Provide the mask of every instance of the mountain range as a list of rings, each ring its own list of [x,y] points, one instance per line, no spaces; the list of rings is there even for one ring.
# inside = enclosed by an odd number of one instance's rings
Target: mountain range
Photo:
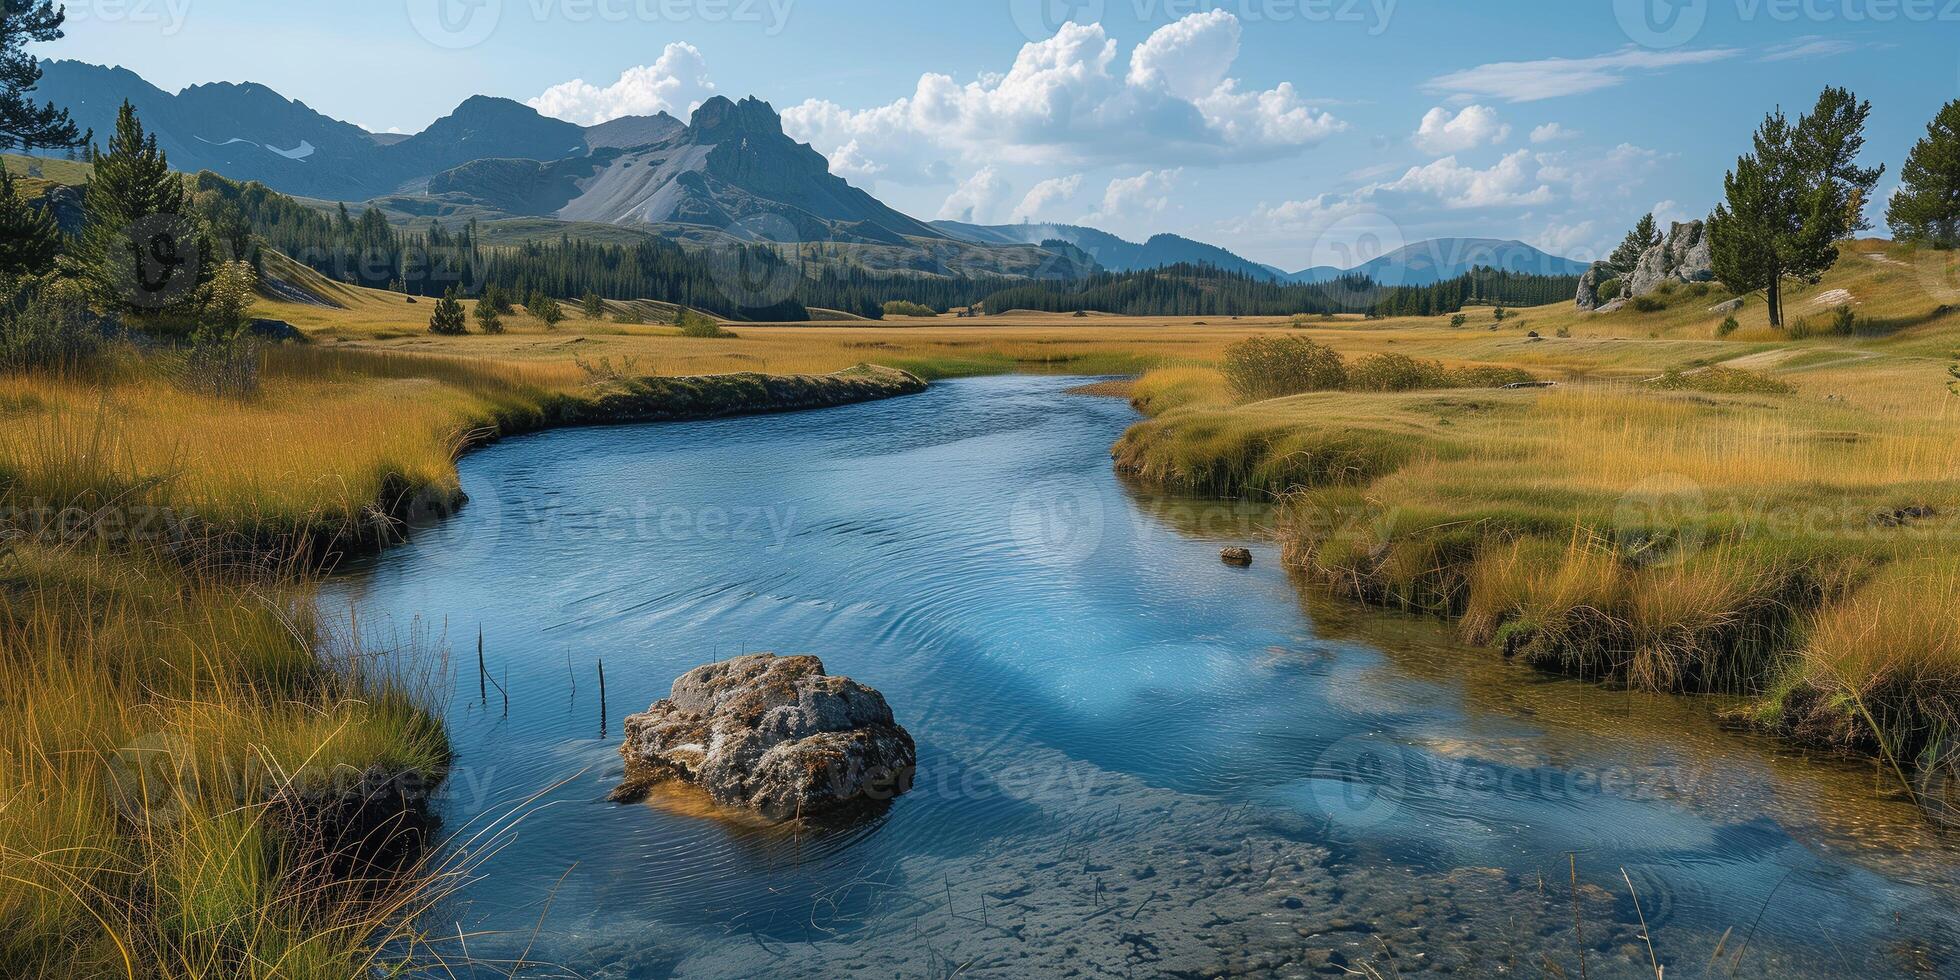
[[[373,201],[396,219],[466,215],[535,233],[541,219],[698,241],[720,238],[828,243],[870,267],[945,274],[1076,275],[1095,267],[1129,272],[1181,263],[1205,265],[1270,281],[1314,283],[1356,271],[1388,285],[1424,285],[1459,275],[1477,264],[1542,274],[1581,275],[1589,267],[1515,241],[1446,239],[1414,244],[1346,271],[1325,266],[1291,273],[1185,237],[1161,233],[1140,244],[1094,228],[1065,224],[986,225],[913,219],[833,174],[821,153],[785,134],[779,114],[759,99],[711,98],[684,122],[669,115],[631,116],[584,128],[510,100],[476,95],[416,135],[377,134],[329,117],[257,83],[211,83],[168,94],[128,69],[46,60],[37,96],[64,106],[105,143],[122,101],[129,101],[178,170],[206,170],[318,201]]]

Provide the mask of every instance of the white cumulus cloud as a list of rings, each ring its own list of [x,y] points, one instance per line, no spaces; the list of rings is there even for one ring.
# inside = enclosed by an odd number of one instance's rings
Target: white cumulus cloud
[[[1127,221],[1161,213],[1167,209],[1177,180],[1181,175],[1181,169],[1147,171],[1135,176],[1112,180],[1106,187],[1103,199],[1097,211],[1085,218],[1085,222]]]
[[[1036,184],[1016,207],[1010,217],[1010,221],[1019,222],[1041,220],[1080,192],[1084,177],[1080,173],[1067,176],[1047,179]]]
[[[1557,123],[1551,123],[1535,127],[1530,134],[1531,143],[1540,144],[1563,141],[1577,138],[1583,134]]]
[[[1448,109],[1441,107],[1432,108],[1423,118],[1413,138],[1415,145],[1425,152],[1440,155],[1466,151],[1486,144],[1499,143],[1508,139],[1512,131],[1510,126],[1502,122],[1496,112],[1488,107],[1473,104],[1452,115]]]
[[[594,125],[627,115],[650,115],[663,112],[684,116],[713,94],[715,87],[708,77],[706,60],[701,51],[689,43],[668,43],[661,56],[651,65],[629,68],[614,82],[601,88],[580,78],[553,86],[526,103],[541,113],[581,125]]]
[[[1132,52],[1127,70],[1121,68],[1119,44],[1098,24],[1065,24],[1053,37],[1025,45],[1007,70],[962,83],[947,74],[923,74],[911,94],[884,105],[855,109],[822,100],[809,100],[784,112],[787,131],[832,157],[849,148],[847,176],[872,174],[894,181],[921,183],[943,178],[944,161],[985,153],[1002,165],[1122,165],[1147,161],[1169,167],[1191,160],[1217,160],[1276,155],[1313,145],[1346,126],[1286,83],[1267,90],[1249,90],[1228,74],[1238,55],[1242,25],[1229,11],[1190,15],[1158,30]]]
[[[985,166],[976,172],[958,186],[942,205],[937,216],[940,220],[953,220],[972,223],[989,223],[998,219],[1000,211],[1012,197],[1012,187],[993,166]]]

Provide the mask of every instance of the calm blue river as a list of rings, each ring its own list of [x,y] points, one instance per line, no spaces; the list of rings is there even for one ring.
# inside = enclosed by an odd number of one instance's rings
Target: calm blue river
[[[463,935],[482,976],[606,978],[810,976],[1548,976],[1646,977],[1811,977],[1960,976],[1960,857],[1868,767],[1807,759],[1714,726],[1711,706],[1537,676],[1454,644],[1439,625],[1308,600],[1282,570],[1260,509],[1162,499],[1128,488],[1111,470],[1108,447],[1136,417],[1123,401],[1070,392],[1082,379],[1006,377],[944,382],[913,398],[800,415],[551,432],[492,445],[460,464],[471,507],[328,585],[330,616],[405,659],[447,656],[442,695],[459,760],[439,805],[476,878],[427,925]],[[693,666],[752,650],[818,654],[830,670],[881,689],[920,746],[917,787],[884,812],[844,826],[767,827],[674,792],[634,806],[604,800],[619,777],[618,726]],[[1249,571],[1218,562],[1223,544],[1251,544],[1259,560]],[[478,631],[490,679],[479,696]]]

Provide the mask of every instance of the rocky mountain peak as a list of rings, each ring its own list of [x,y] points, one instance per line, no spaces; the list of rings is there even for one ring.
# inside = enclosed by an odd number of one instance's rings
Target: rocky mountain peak
[[[706,101],[694,112],[689,125],[696,139],[701,142],[717,142],[745,136],[783,136],[782,120],[769,103],[752,97],[744,98],[738,103],[721,96],[716,96]]]

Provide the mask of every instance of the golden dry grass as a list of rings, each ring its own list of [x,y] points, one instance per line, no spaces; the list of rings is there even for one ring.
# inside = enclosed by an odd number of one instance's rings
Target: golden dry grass
[[[1218,376],[1198,366],[1150,373],[1135,383],[1136,403],[1151,415],[1118,444],[1119,463],[1146,480],[1197,492],[1291,494],[1286,542],[1292,563],[1359,599],[1458,613],[1464,635],[1559,669],[1661,689],[1708,688],[1766,693],[1776,708],[1795,691],[1808,717],[1783,720],[1847,742],[1856,734],[1912,755],[1940,742],[1960,689],[1941,626],[1954,616],[1950,580],[1927,569],[1960,538],[1960,402],[1946,390],[1948,356],[1960,343],[1960,314],[1944,307],[1938,285],[1956,269],[1952,255],[1926,256],[1865,241],[1820,286],[1798,293],[1792,307],[1850,297],[1867,326],[1849,335],[1778,336],[1751,326],[1717,339],[1713,295],[1676,291],[1662,312],[1585,315],[1561,308],[1520,312],[1521,321],[1548,334],[1563,326],[1571,338],[1511,339],[1472,324],[1452,344],[1393,320],[1315,336],[1352,356],[1385,347],[1414,355],[1512,363],[1565,379],[1554,391],[1324,392],[1233,406]],[[1668,370],[1685,371],[1691,383],[1661,386],[1642,383]],[[1696,382],[1693,372],[1711,364],[1747,372]]]

